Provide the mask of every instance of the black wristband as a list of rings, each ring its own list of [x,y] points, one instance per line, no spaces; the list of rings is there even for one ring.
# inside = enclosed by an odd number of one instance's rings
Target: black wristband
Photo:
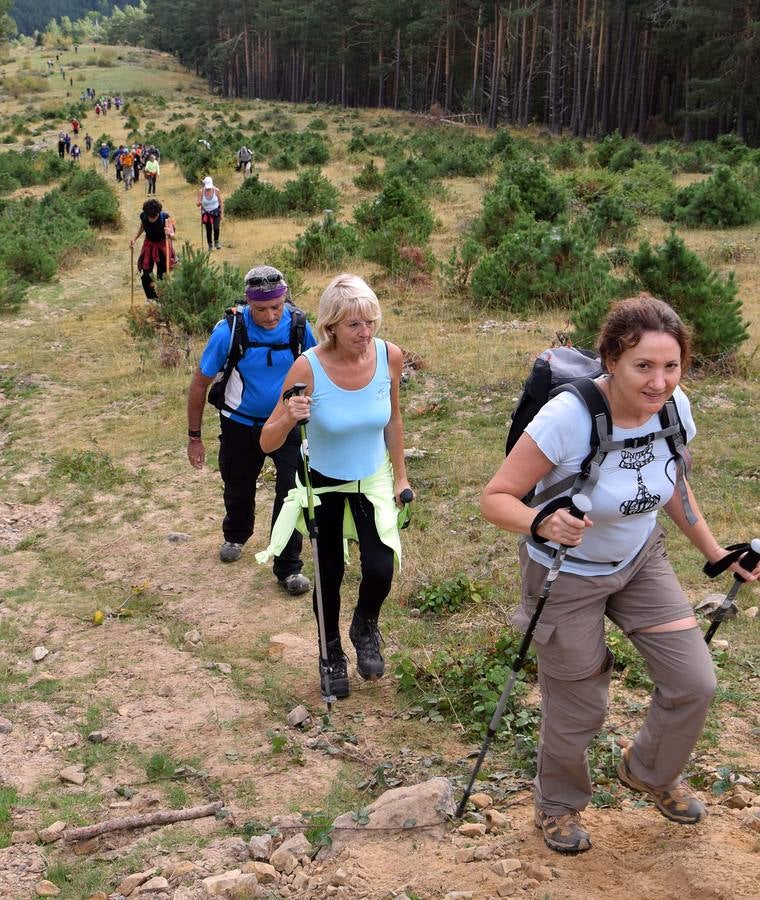
[[[532,538],[536,543],[543,544],[548,543],[548,539],[543,537],[538,534],[537,528],[547,516],[542,514],[543,511],[539,511],[533,520],[530,527],[530,533]]]
[[[188,437],[193,438],[200,439],[202,435],[201,430],[197,430],[189,429],[188,432]]]

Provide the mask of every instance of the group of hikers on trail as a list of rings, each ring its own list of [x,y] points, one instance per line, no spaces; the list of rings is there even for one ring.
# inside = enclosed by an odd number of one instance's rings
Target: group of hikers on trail
[[[703,821],[708,811],[681,775],[702,730],[716,683],[710,651],[666,554],[658,513],[661,508],[716,571],[729,569],[746,582],[760,578],[758,554],[721,548],[702,515],[686,476],[687,444],[697,434],[689,402],[679,385],[691,359],[690,332],[669,304],[645,294],[614,303],[601,330],[596,357],[601,373],[550,397],[524,428],[481,496],[482,515],[501,529],[518,535],[522,598],[511,623],[536,644],[542,712],[534,787],[535,823],[549,849],[570,855],[591,849],[591,838],[580,817],[593,795],[586,751],[604,722],[614,658],[605,642],[604,621],[608,617],[627,635],[645,660],[654,688],[644,722],[620,759],[617,776],[626,787],[649,798],[666,819],[687,826]],[[267,456],[274,462],[276,477],[269,546],[255,556],[260,564],[271,561],[275,577],[289,595],[311,592],[318,637],[320,690],[327,701],[350,694],[349,666],[340,631],[341,594],[347,539],[358,541],[361,577],[348,631],[360,677],[374,680],[384,674],[379,620],[401,552],[399,533],[406,504],[414,497],[406,472],[399,395],[403,351],[378,337],[382,313],[375,293],[359,276],[344,273],[334,278],[321,295],[314,330],[291,300],[285,276],[273,266],[255,265],[245,276],[245,298],[215,326],[189,387],[187,457],[194,469],[203,468],[206,452],[200,431],[206,399],[219,409],[219,463],[225,511],[219,557],[224,564],[237,562],[253,533],[257,478]],[[311,537],[315,556],[314,585],[302,572],[302,535]],[[588,459],[595,427],[604,433],[592,461]]]

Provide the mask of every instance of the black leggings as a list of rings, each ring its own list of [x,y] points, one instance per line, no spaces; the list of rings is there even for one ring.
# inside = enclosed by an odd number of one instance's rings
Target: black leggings
[[[213,239],[215,243],[219,242],[220,227],[221,215],[205,214],[203,218],[203,223],[205,227],[207,242],[210,247],[212,243],[212,226],[213,228]]]
[[[363,493],[324,492],[319,494],[320,505],[315,508],[315,520],[318,527],[318,553],[326,636],[328,642],[339,636],[340,589],[344,574],[343,539],[343,523],[344,505],[348,502],[353,516],[359,541],[361,573],[358,595],[357,608],[364,618],[376,619],[391,588],[394,565],[394,551],[380,540],[375,524],[374,507]],[[341,484],[342,482],[331,479],[312,469],[311,478],[314,487]],[[313,612],[317,615],[316,590],[313,595]]]

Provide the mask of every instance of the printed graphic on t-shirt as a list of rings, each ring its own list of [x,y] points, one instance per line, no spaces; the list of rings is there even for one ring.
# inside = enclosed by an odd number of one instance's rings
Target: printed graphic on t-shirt
[[[660,500],[660,495],[654,495],[649,492],[643,480],[641,472],[642,468],[654,461],[653,443],[639,450],[622,450],[619,468],[624,469],[632,469],[636,471],[638,490],[635,498],[623,501],[620,505],[620,511],[623,516],[642,514],[656,508]]]

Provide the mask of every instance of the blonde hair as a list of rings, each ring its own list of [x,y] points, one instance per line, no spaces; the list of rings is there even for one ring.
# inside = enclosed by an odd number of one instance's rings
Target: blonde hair
[[[372,334],[376,334],[379,329],[382,318],[379,302],[373,290],[358,276],[343,272],[331,281],[320,298],[317,318],[314,329],[321,344],[330,345],[335,340],[331,328],[347,317],[355,314],[372,323]]]

